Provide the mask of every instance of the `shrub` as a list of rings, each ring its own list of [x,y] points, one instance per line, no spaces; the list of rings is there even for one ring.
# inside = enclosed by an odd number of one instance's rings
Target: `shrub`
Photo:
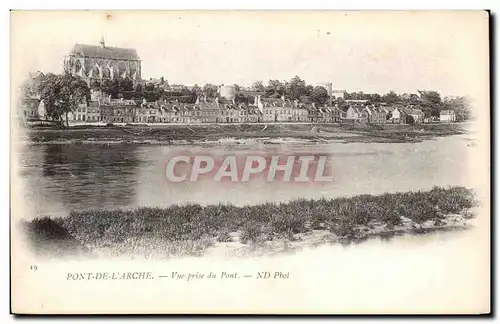
[[[164,208],[139,208],[132,210],[91,210],[71,213],[67,218],[41,218],[26,222],[25,227],[38,236],[54,240],[68,236],[85,245],[95,247],[125,246],[142,242],[164,242],[168,245],[183,241],[187,250],[192,250],[187,242],[205,242],[199,246],[209,245],[208,238],[216,239],[220,242],[228,242],[231,238],[229,232],[241,231],[240,241],[244,243],[253,242],[260,239],[272,240],[275,234],[291,238],[297,233],[305,232],[310,228],[319,228],[321,223],[327,224],[330,230],[341,237],[353,235],[359,226],[369,226],[372,221],[381,222],[390,227],[399,224],[402,215],[418,223],[433,219],[438,225],[445,214],[462,213],[476,204],[473,192],[463,187],[435,188],[426,192],[388,193],[376,196],[364,195],[347,198],[309,200],[301,199],[281,204],[271,203],[239,207],[228,204],[223,204],[204,206],[196,204],[174,205]]]
[[[29,222],[24,223],[26,229],[30,234],[40,238],[51,240],[61,240],[66,239],[70,236],[67,230],[55,221],[46,216],[42,218],[37,218]]]
[[[244,244],[250,243],[252,242],[256,242],[259,237],[263,232],[261,226],[258,224],[254,223],[250,223],[244,225],[241,232],[240,241]]]
[[[217,239],[218,242],[230,242],[232,241],[232,237],[230,235],[228,231],[224,230],[218,234]]]

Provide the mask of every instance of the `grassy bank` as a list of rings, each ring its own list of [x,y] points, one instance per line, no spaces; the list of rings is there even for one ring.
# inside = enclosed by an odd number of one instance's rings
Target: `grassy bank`
[[[91,210],[83,212],[72,212],[67,218],[43,218],[23,223],[38,249],[44,253],[44,242],[69,247],[74,251],[76,245],[87,251],[106,251],[114,255],[135,253],[142,256],[153,254],[165,256],[176,255],[199,255],[205,253],[206,249],[217,244],[237,241],[241,245],[253,245],[281,239],[296,240],[301,234],[322,231],[330,233],[338,239],[359,239],[377,233],[382,234],[398,229],[403,231],[423,227],[439,228],[447,224],[450,215],[462,214],[475,205],[474,194],[464,187],[436,188],[428,191],[397,193],[389,193],[377,196],[363,195],[347,198],[308,200],[297,200],[286,203],[269,203],[258,205],[239,207],[225,204],[202,206],[197,204],[176,205],[165,208],[140,208],[133,210]]]
[[[334,140],[339,140],[347,142],[407,142],[419,141],[439,136],[444,136],[465,133],[461,124],[433,124],[411,125],[395,125],[391,124],[358,126],[334,124],[246,124],[190,125],[160,125],[148,126],[144,125],[124,126],[79,126],[58,129],[50,128],[27,129],[25,140],[37,143],[78,142],[82,141],[99,142],[143,142],[170,143],[177,141],[197,142],[202,141],[216,141],[222,138],[289,138],[304,139],[313,141]]]

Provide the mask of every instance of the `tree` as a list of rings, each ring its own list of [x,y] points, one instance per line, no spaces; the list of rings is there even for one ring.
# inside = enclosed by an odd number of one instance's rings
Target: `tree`
[[[382,101],[388,104],[392,104],[396,103],[400,101],[400,97],[399,96],[395,91],[391,90],[390,92],[382,96]]]
[[[241,93],[236,93],[235,98],[235,102],[238,104],[248,104],[253,101],[253,97],[249,97]]]
[[[413,93],[412,92],[409,96],[408,102],[407,103],[411,105],[419,105],[420,103],[420,99],[418,95]]]
[[[277,97],[280,97],[285,94],[286,91],[285,84],[281,82],[278,80],[269,80],[268,84],[265,89],[266,95],[268,96],[277,95]]]
[[[339,108],[343,110],[343,111],[347,111],[347,110],[350,106],[345,100],[341,98],[337,98],[336,101],[337,104]]]
[[[139,99],[143,99],[144,97],[144,90],[142,84],[138,83],[134,88],[134,98]]]
[[[216,85],[210,84],[205,84],[203,87],[203,91],[208,98],[213,98],[217,97],[218,92],[218,88]]]
[[[377,93],[375,93],[371,95],[370,101],[373,103],[380,103],[382,101],[382,97]]]
[[[202,92],[202,91],[201,87],[197,84],[196,84],[191,88],[191,92],[195,95],[197,96],[201,94]]]
[[[20,98],[23,103],[27,103],[34,98],[39,98],[39,96],[41,88],[41,84],[45,78],[45,75],[42,73],[40,73],[33,77],[30,76],[30,77],[24,81],[21,87],[21,98]]]
[[[112,98],[116,99],[120,93],[120,85],[118,79],[115,79],[111,80],[105,80],[103,83],[101,88],[102,92],[106,94],[111,96]]]
[[[299,76],[295,76],[287,83],[286,88],[286,96],[292,99],[298,99],[302,96],[307,94],[307,89],[305,81],[300,78]]]
[[[466,97],[458,97],[454,98],[444,98],[444,109],[451,110],[455,111],[457,121],[464,121],[469,120],[472,116],[471,106],[470,103],[470,99]]]
[[[34,76],[32,75],[23,82],[20,89],[20,93],[18,109],[19,109],[18,114],[21,115],[25,114],[24,108],[27,108],[33,112],[36,110],[40,103],[40,85],[46,76],[41,73]]]
[[[252,90],[258,92],[264,92],[265,90],[265,88],[262,81],[257,81],[252,84]]]
[[[427,116],[432,116],[439,117],[440,113],[443,108],[443,103],[439,92],[435,91],[422,91],[418,90],[421,100],[421,105],[422,109]]]
[[[43,100],[47,116],[54,120],[62,120],[62,116],[65,116],[67,126],[69,126],[68,119],[68,113],[75,111],[78,105],[90,99],[90,90],[86,82],[79,77],[73,76],[69,74],[58,75],[52,74],[48,74],[40,84],[40,99]]]
[[[119,91],[120,93],[134,91],[134,86],[133,81],[129,78],[121,78],[119,79],[118,80],[118,85]]]
[[[306,88],[306,96],[311,96],[314,89],[315,88],[311,85],[307,85]]]
[[[153,83],[149,82],[145,84],[145,91],[155,91],[156,89],[155,84]]]
[[[327,90],[323,87],[321,86],[317,86],[313,88],[312,95],[311,95],[313,102],[320,104],[325,104],[328,99],[328,94]]]

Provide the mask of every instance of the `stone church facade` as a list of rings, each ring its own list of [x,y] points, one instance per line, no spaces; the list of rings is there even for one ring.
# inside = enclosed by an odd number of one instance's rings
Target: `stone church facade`
[[[110,80],[118,78],[129,78],[136,84],[141,82],[141,61],[135,49],[112,47],[106,46],[103,38],[98,45],[94,45],[76,44],[68,55],[64,58],[64,71],[82,77],[90,86],[102,84],[106,80]]]

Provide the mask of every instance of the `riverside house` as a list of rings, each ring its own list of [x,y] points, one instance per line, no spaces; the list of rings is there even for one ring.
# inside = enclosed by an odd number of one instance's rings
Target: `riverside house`
[[[422,110],[419,109],[412,105],[408,106],[398,105],[383,107],[388,113],[388,123],[407,124],[419,124],[424,122],[425,116]]]
[[[223,98],[217,100],[218,105],[220,109],[220,116],[222,117],[220,120],[221,123],[240,123],[245,121],[245,116],[246,114],[244,109],[240,106],[236,104],[234,100],[228,100]]]
[[[346,114],[344,120],[350,122],[348,121],[367,122],[368,120],[368,112],[363,108],[358,106],[352,105],[347,109]]]
[[[87,115],[88,111],[88,106],[87,101],[83,101],[85,102],[80,103],[74,111],[68,113],[68,121],[72,122],[74,124],[80,122],[84,122],[88,121]]]
[[[424,122],[424,120],[425,114],[421,110],[416,108],[413,106],[409,106],[402,109],[404,110],[406,114],[406,118],[405,123],[410,124],[419,124]]]
[[[256,99],[257,103],[257,107],[262,107],[263,117],[264,122],[308,122],[308,109],[304,104],[300,104],[297,100],[293,101],[289,99],[281,98],[262,98],[258,95]]]
[[[389,119],[388,117],[388,122],[390,123],[397,124],[401,124],[405,123],[406,119],[406,112],[404,111],[404,107],[401,105],[395,105],[386,107],[385,108],[388,113]]]
[[[194,107],[200,111],[201,111],[202,122],[214,123],[217,122],[220,115],[220,108],[218,103],[217,100],[209,101],[206,96],[202,96],[204,97],[198,97]]]
[[[385,110],[381,108],[374,105],[369,105],[371,106],[366,105],[364,109],[368,114],[368,122],[372,124],[383,124],[387,122],[387,114]]]
[[[92,100],[87,103],[87,109],[86,118],[87,122],[100,122],[102,119],[100,106],[99,101],[95,100]]]
[[[454,111],[452,110],[442,110],[440,113],[439,121],[442,122],[455,122],[456,120],[456,115]]]
[[[115,99],[108,98],[106,99],[99,99],[99,108],[101,116],[101,121],[108,123],[130,123],[135,122],[136,116],[136,110],[137,106],[135,101],[131,100]]]
[[[333,106],[325,105],[321,107],[316,107],[314,103],[313,105],[313,109],[316,110],[316,119],[315,121],[319,123],[340,123],[343,113],[341,109],[337,106]]]
[[[263,118],[263,115],[261,111],[257,107],[249,105],[248,104],[245,108],[246,116],[245,122],[250,123],[257,123],[262,122]]]
[[[135,121],[141,123],[156,123],[162,121],[162,114],[161,110],[159,106],[156,102],[147,102],[144,100],[141,104],[136,111]]]

